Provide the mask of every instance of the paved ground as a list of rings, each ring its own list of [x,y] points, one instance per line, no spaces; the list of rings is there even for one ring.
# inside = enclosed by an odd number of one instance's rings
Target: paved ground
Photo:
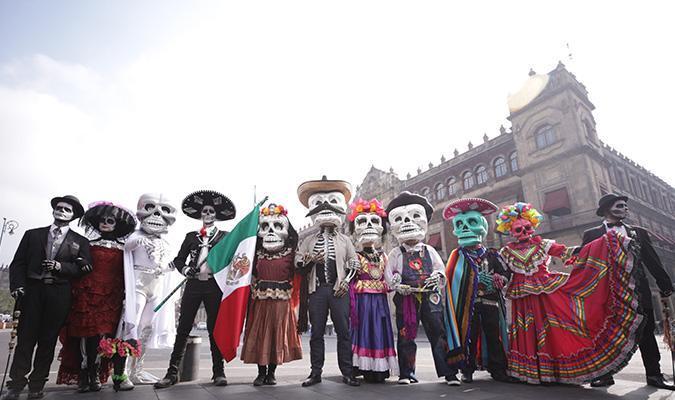
[[[273,387],[253,387],[251,383],[257,373],[256,365],[243,365],[238,359],[225,366],[229,383],[228,387],[215,387],[210,384],[210,358],[206,342],[201,345],[200,380],[182,383],[168,389],[156,391],[150,385],[138,386],[132,392],[114,393],[109,382],[102,392],[97,393],[79,394],[74,392],[72,387],[65,387],[48,384],[46,400],[111,400],[115,399],[134,400],[192,400],[237,399],[247,400],[264,399],[304,400],[323,399],[353,399],[365,400],[376,399],[455,398],[478,400],[499,399],[511,397],[518,400],[637,399],[675,399],[675,392],[659,390],[644,385],[644,372],[639,354],[635,356],[629,365],[617,377],[617,384],[607,389],[593,389],[587,386],[548,386],[542,387],[517,384],[503,384],[492,381],[486,373],[476,372],[474,383],[450,388],[435,377],[428,343],[422,342],[419,347],[417,372],[421,383],[407,386],[397,385],[394,378],[383,384],[364,384],[360,387],[350,387],[341,383],[337,367],[334,336],[326,338],[327,356],[323,382],[310,388],[301,388],[300,381],[308,375],[309,367],[308,353],[305,359],[281,366],[277,370],[278,385]],[[147,370],[156,375],[164,374],[170,350],[155,350],[148,353]],[[7,351],[8,331],[0,331],[0,352],[3,372]],[[662,367],[670,378],[671,370],[670,354],[662,347]],[[52,366],[51,382],[53,382],[58,365],[56,360]],[[303,349],[308,350],[308,338],[303,336]]]

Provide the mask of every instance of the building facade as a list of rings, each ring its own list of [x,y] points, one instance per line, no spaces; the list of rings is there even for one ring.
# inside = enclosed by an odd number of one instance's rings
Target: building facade
[[[441,158],[440,165],[429,164],[427,171],[418,170],[416,175],[399,178],[393,170],[385,171],[372,167],[356,190],[355,198],[379,198],[385,205],[401,191],[406,190],[427,196],[436,209],[429,226],[427,241],[445,258],[457,244],[450,224],[442,219],[441,210],[453,199],[464,197],[482,197],[502,206],[521,200],[531,203],[546,217],[538,230],[541,235],[571,246],[580,244],[584,230],[598,225],[602,221],[595,214],[598,198],[609,192],[628,195],[631,214],[628,223],[644,227],[651,232],[654,245],[671,277],[675,277],[675,188],[599,140],[595,129],[594,106],[589,99],[587,89],[560,62],[555,69],[543,76],[532,72],[522,90],[509,98],[511,130],[501,127],[498,135],[491,139],[485,134],[482,144],[474,145],[469,143],[467,151],[461,154],[456,149],[451,159]],[[492,229],[486,241],[489,246],[499,247],[509,240]],[[309,234],[312,230],[302,230],[301,237]],[[494,214],[489,221],[494,228]]]

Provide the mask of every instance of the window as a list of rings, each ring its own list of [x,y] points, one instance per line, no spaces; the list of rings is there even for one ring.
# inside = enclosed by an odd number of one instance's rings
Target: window
[[[421,196],[425,197],[430,200],[430,193],[429,188],[423,188],[420,193],[421,195]]]
[[[616,168],[614,169],[615,173],[616,182],[619,187],[623,189],[626,189],[626,182],[625,180],[623,171],[620,169]]]
[[[436,185],[436,200],[438,201],[442,200],[445,196],[445,190],[442,183],[440,183]]]
[[[469,190],[473,187],[475,183],[473,175],[471,171],[468,171],[463,174],[463,186],[465,191]]]
[[[488,176],[486,168],[484,166],[480,166],[476,169],[477,183],[480,185],[485,184],[488,180]]]
[[[519,169],[518,165],[517,154],[518,153],[514,152],[510,155],[510,161],[511,171],[513,172],[518,170]]]
[[[455,178],[451,177],[447,182],[448,196],[451,197],[455,196],[457,192],[457,183]]]
[[[508,171],[507,168],[505,160],[503,157],[498,157],[494,162],[493,164],[495,177],[499,178],[506,175]]]
[[[585,133],[586,137],[591,140],[595,139],[594,138],[594,130],[588,120],[584,119],[583,122]]]
[[[543,149],[550,146],[556,142],[556,137],[554,129],[551,125],[545,125],[538,129],[535,135],[535,139],[537,147],[537,149]]]

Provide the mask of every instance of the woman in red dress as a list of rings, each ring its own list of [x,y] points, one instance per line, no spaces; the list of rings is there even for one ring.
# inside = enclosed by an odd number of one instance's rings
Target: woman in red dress
[[[513,273],[505,294],[511,301],[512,314],[508,360],[509,375],[528,383],[556,383],[579,384],[616,372],[625,366],[636,349],[637,338],[643,318],[638,309],[630,239],[609,233],[584,247],[574,261],[574,267],[570,274],[547,270],[552,256],[568,261],[575,249],[532,234],[543,218],[529,203],[517,203],[502,210],[497,218],[497,230],[514,236],[514,241],[501,249],[500,253]]]
[[[124,298],[123,239],[135,229],[136,219],[130,211],[109,202],[99,202],[91,205],[80,221],[80,225],[84,227],[87,235],[97,237],[90,242],[93,271],[72,284],[72,307],[61,335],[63,347],[60,354],[61,363],[58,371],[57,384],[78,384],[78,392],[100,391],[102,382],[106,382],[111,373],[112,365],[109,358],[100,358],[99,353],[99,342],[104,337],[113,337],[117,331]]]

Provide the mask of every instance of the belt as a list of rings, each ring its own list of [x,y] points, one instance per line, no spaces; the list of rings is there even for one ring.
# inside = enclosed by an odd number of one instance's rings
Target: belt
[[[499,307],[499,303],[497,301],[493,300],[486,299],[481,297],[477,297],[475,301],[477,303],[479,303],[490,306]]]

